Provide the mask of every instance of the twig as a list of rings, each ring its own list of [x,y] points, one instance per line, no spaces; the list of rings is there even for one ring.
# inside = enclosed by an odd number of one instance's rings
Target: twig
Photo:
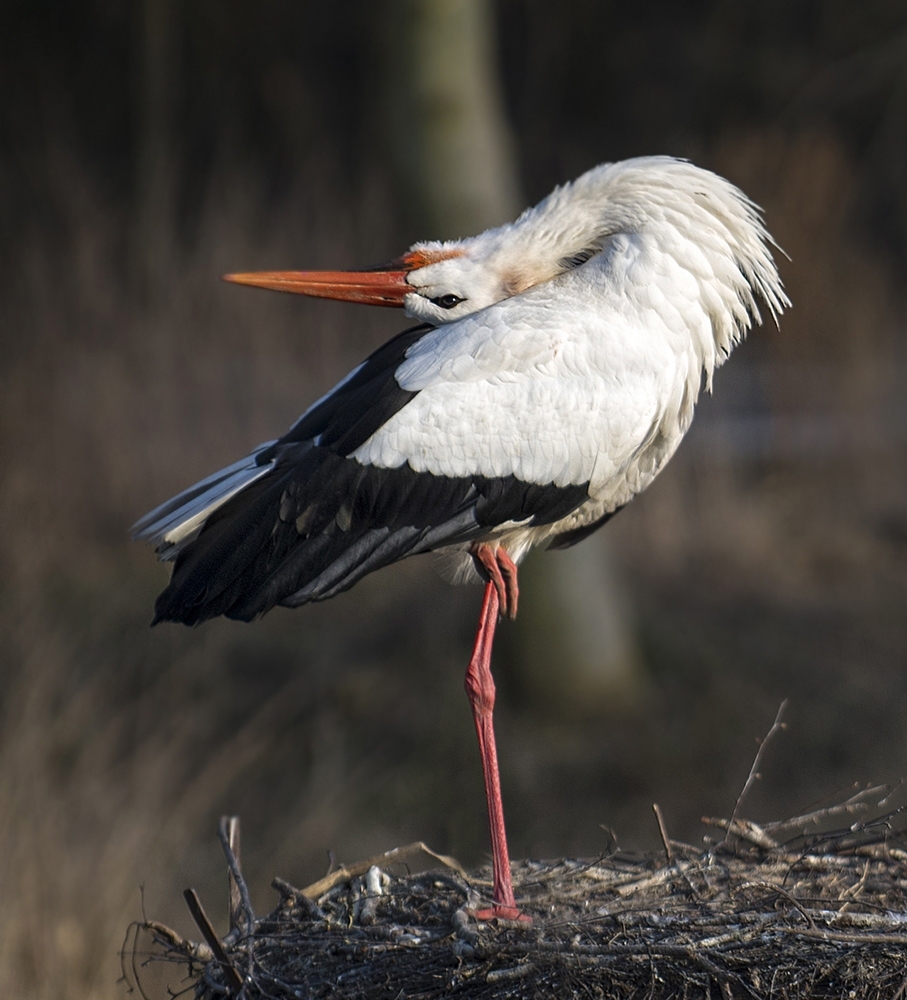
[[[432,850],[423,842],[417,841],[403,847],[392,849],[350,866],[342,866],[323,878],[300,891],[309,898],[315,900],[335,886],[354,877],[364,875],[372,865],[380,867],[403,862],[419,853],[424,853],[466,877],[462,866],[452,857],[440,854]]]
[[[240,919],[242,915],[242,898],[232,871],[228,868],[228,889],[230,924],[231,931],[240,929]],[[231,816],[227,818],[222,818],[221,822],[227,821],[227,840],[229,848],[236,860],[236,867],[241,869],[240,823],[238,816]]]
[[[120,981],[126,985],[127,992],[131,994],[135,989],[143,1000],[149,1000],[142,985],[137,966],[138,934],[143,925],[137,921],[128,924],[120,953],[120,962],[121,974]],[[132,977],[131,982],[125,962],[128,954]],[[132,940],[132,948],[129,947],[130,936]]]
[[[782,887],[772,883],[764,881],[748,881],[741,884],[735,888],[734,892],[741,892],[747,889],[754,888],[759,888],[776,894],[787,900],[803,917],[810,928],[815,928],[815,923],[812,917],[801,902],[795,898],[792,894]]]
[[[141,926],[169,948],[179,952],[188,958],[203,963],[208,963],[214,957],[211,949],[208,945],[184,939],[175,931],[169,927],[156,921],[146,920]]]
[[[721,845],[727,844],[727,835],[732,834],[739,838],[765,850],[776,850],[779,844],[767,835],[762,827],[752,821],[744,820],[733,821],[714,817],[702,817],[701,822],[706,825],[725,830],[726,836]]]
[[[773,724],[765,737],[761,740],[747,779],[741,792],[737,799],[729,821],[728,829],[723,842],[726,847],[740,808],[753,783],[760,777],[759,771],[765,752],[770,741],[777,731],[786,727],[782,720],[782,716],[788,704],[788,699],[784,699],[780,705]]]
[[[228,864],[230,881],[230,912],[231,928],[239,925],[239,916],[243,918],[243,931],[247,934],[251,933],[254,926],[255,918],[247,886],[241,872],[239,860],[239,818],[223,816],[219,825],[219,838]],[[236,851],[232,843],[235,836]]]
[[[705,955],[698,948],[691,946],[687,949],[689,958],[697,964],[720,985],[723,995],[728,998],[734,996],[731,987],[732,983],[743,989],[751,997],[759,999],[742,978],[734,973],[718,966],[715,961]]]
[[[667,864],[673,863],[673,853],[662,814],[660,808],[657,803],[653,803],[652,807],[655,815],[660,835],[664,847]]]
[[[243,979],[228,958],[219,939],[204,910],[197,893],[193,888],[185,889],[183,894],[190,912],[196,924],[212,951],[214,958],[223,969],[225,976],[236,997],[241,992],[243,985]]]
[[[888,788],[884,785],[876,785],[861,790],[841,803],[817,809],[805,814],[783,821],[777,821],[765,824],[765,829],[774,833],[781,830],[792,830],[799,827],[801,836],[806,833],[801,829],[806,826],[817,825],[822,822],[843,815],[852,815],[870,809],[872,805],[863,800],[874,797],[881,792],[887,792]]]
[[[299,906],[303,908],[312,920],[325,919],[325,914],[315,901],[309,898],[304,892],[280,877],[275,877],[271,883],[272,887],[278,891],[284,899],[291,899]]]
[[[784,926],[773,928],[776,933],[807,937],[832,942],[844,943],[864,947],[871,944],[888,945],[895,945],[902,948],[907,944],[907,935],[900,933],[858,933],[848,933],[829,930],[821,928],[800,928]]]

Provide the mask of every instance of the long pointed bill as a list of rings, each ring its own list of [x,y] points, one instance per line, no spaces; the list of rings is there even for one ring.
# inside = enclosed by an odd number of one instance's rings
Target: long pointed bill
[[[358,271],[284,271],[245,273],[224,275],[224,280],[235,283],[279,291],[364,304],[392,307],[402,307],[406,295],[414,289],[406,283],[406,277],[412,267],[393,269]]]

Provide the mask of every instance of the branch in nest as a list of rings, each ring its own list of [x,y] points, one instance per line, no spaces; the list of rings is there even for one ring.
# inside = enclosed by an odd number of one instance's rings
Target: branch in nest
[[[755,781],[761,777],[760,768],[766,751],[771,740],[776,733],[786,727],[782,720],[782,716],[788,705],[788,700],[784,699],[779,707],[773,725],[760,743],[748,776],[743,788],[737,799],[727,828],[727,832],[724,841],[725,847],[728,843],[728,839],[733,829],[738,813],[743,802]]]
[[[732,834],[741,839],[765,850],[776,850],[780,845],[767,834],[764,829],[754,822],[747,820],[729,820],[711,817],[702,817],[701,822],[706,825],[725,830],[728,835]],[[727,835],[721,846],[727,845],[728,840]]]
[[[156,921],[145,921],[140,927],[148,931],[157,942],[187,957],[188,959],[202,963],[208,963],[214,959],[214,955],[210,946],[182,938],[177,932],[165,925]]]

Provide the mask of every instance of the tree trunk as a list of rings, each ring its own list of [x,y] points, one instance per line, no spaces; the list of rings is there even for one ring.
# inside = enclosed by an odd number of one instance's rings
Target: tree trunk
[[[466,236],[515,218],[525,203],[520,188],[513,138],[507,122],[497,64],[491,7],[487,0],[387,0],[382,58],[386,67],[385,119],[390,125],[384,137],[410,225],[424,237],[451,238]],[[601,710],[603,702],[625,701],[639,692],[641,660],[633,632],[629,597],[604,535],[600,533],[575,548],[530,561],[521,570],[524,614],[514,644],[519,654],[520,684],[527,696],[568,714]]]

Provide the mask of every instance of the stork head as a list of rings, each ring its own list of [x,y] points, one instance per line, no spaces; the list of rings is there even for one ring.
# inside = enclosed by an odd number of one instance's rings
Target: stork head
[[[226,275],[226,280],[266,288],[368,304],[403,307],[409,316],[436,326],[456,320],[592,262],[622,238],[639,242],[654,241],[703,285],[703,296],[719,304],[726,317],[713,316],[717,346],[722,350],[735,341],[757,315],[756,297],[763,298],[774,316],[788,304],[769,248],[772,242],[761,221],[758,208],[727,180],[682,160],[664,156],[639,158],[597,167],[559,188],[515,221],[473,237],[447,242],[421,242],[389,264],[358,271],[324,272],[266,272]]]
[[[409,316],[436,326],[456,320],[510,296],[543,279],[529,280],[520,270],[497,267],[482,251],[490,237],[499,230],[492,230],[478,237],[445,243],[420,243],[398,258],[386,264],[358,271],[296,271],[262,272],[224,275],[226,281],[269,289],[359,303],[403,308]]]

